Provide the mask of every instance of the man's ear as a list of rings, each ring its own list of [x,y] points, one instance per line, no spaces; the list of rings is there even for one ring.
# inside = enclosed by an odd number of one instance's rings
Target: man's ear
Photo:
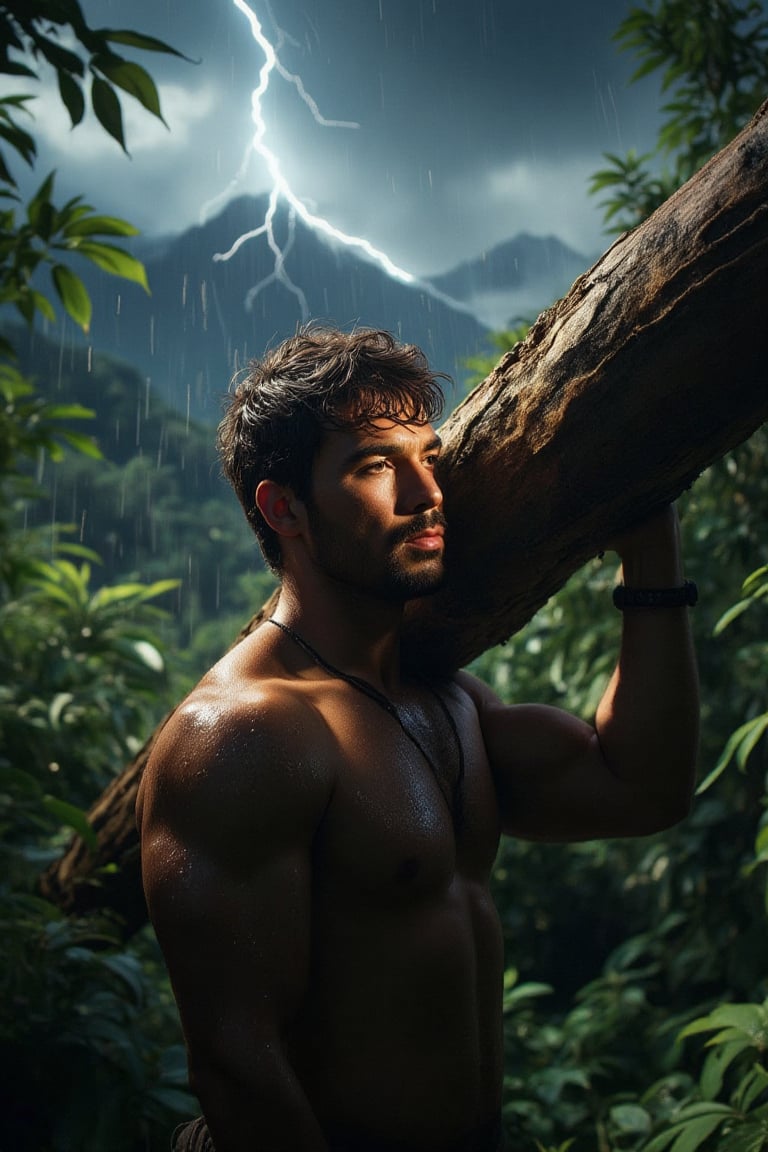
[[[256,489],[255,498],[256,505],[269,527],[280,536],[294,537],[300,534],[302,502],[297,499],[290,488],[267,479],[260,481]]]

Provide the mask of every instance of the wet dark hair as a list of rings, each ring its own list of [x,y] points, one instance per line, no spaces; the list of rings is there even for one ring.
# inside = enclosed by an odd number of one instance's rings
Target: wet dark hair
[[[300,500],[311,498],[311,477],[315,455],[326,432],[333,429],[363,429],[381,417],[399,424],[433,422],[443,412],[442,373],[432,372],[420,348],[398,342],[388,331],[362,328],[346,333],[333,328],[305,326],[259,360],[252,360],[231,394],[225,415],[218,429],[217,443],[224,473],[234,489],[270,567],[279,572],[281,565],[280,539],[263,518],[254,501],[258,482],[268,478],[289,487]]]

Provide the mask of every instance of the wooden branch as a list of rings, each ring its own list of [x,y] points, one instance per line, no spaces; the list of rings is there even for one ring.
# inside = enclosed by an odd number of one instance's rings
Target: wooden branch
[[[557,305],[542,314],[529,334],[453,414],[442,430],[445,446],[441,475],[449,524],[446,588],[433,598],[411,605],[406,635],[406,656],[413,665],[449,672],[515,632],[608,539],[656,507],[677,497],[707,466],[748,437],[768,415],[768,101],[741,134],[640,227],[618,240]],[[70,911],[110,906],[123,915],[131,928],[143,914],[132,803],[153,737],[131,766],[100,799],[90,814],[102,847],[94,859],[78,840],[44,877],[43,890]],[[95,879],[104,863],[120,863],[120,877]],[[251,632],[272,605],[267,605],[242,631]]]

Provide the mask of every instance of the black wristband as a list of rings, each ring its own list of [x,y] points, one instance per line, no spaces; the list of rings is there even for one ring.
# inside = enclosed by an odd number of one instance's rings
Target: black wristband
[[[683,606],[693,607],[698,601],[698,590],[695,582],[686,580],[683,585],[677,587],[657,589],[643,588],[635,589],[618,584],[613,591],[613,603],[617,609],[622,610],[629,608],[663,608]]]

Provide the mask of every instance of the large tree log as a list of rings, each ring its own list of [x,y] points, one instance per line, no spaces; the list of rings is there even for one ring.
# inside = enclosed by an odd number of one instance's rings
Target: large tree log
[[[446,429],[445,494],[450,533],[450,576],[444,592],[413,609],[414,652],[427,652],[438,667],[458,667],[518,630],[570,575],[617,533],[654,508],[677,497],[707,466],[750,435],[768,416],[768,100],[745,130],[634,232],[622,238],[576,283],[566,297],[540,317],[529,334],[453,414]]]
[[[453,669],[517,631],[566,580],[612,536],[688,487],[704,468],[748,437],[768,416],[768,101],[743,132],[639,228],[617,241],[556,306],[543,313],[529,334],[452,415],[443,429],[445,447],[441,475],[450,530],[446,589],[414,607],[408,619],[407,651],[413,661]],[[42,880],[44,892],[71,912],[110,907],[124,918],[129,932],[145,920],[133,810],[138,782],[156,732],[136,759],[99,800],[89,814],[101,845],[94,855],[78,839]],[[264,609],[243,629],[243,636],[259,624]],[[121,867],[111,875],[103,869],[116,862]]]

